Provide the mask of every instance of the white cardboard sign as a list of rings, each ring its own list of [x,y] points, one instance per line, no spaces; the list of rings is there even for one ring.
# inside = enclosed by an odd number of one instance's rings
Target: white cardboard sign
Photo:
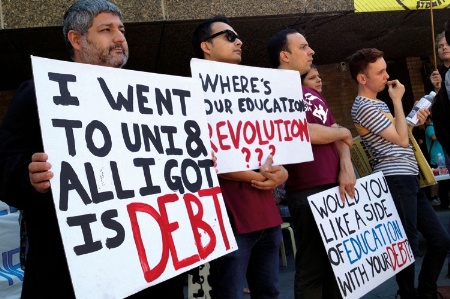
[[[276,165],[305,162],[314,160],[311,147],[299,72],[286,70],[253,67],[196,59],[191,59],[191,76],[200,80],[204,95],[204,104],[207,115],[212,148],[218,159],[218,173],[223,173],[253,169],[258,169],[265,161],[268,155],[272,155]]]
[[[32,62],[43,142],[55,175],[51,182],[54,201],[72,280],[77,298],[121,298],[132,294],[237,249],[211,158],[211,151],[200,83],[195,79],[148,73],[32,57]]]
[[[342,295],[345,298],[359,298],[414,262],[414,257],[385,179],[380,171],[357,180],[355,187],[356,192],[355,199],[346,198],[345,204],[341,202],[338,187],[321,192],[308,197],[309,202]]]

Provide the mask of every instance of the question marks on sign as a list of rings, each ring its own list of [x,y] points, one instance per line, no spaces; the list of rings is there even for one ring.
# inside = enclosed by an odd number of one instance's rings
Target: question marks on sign
[[[275,145],[271,145],[273,144],[269,145],[270,152],[270,156],[271,154],[273,158],[274,154],[275,156],[276,149]]]
[[[251,168],[250,167],[249,163],[252,156],[252,153],[250,149],[246,147],[242,147],[241,151],[244,155],[245,160],[247,164],[246,167],[249,168]],[[260,167],[262,164],[262,159],[264,156],[264,150],[260,148],[257,148],[253,151],[257,154],[257,158],[258,164]],[[275,155],[276,149],[275,145],[269,145],[269,153],[272,157]]]
[[[249,164],[248,163],[250,159],[251,153],[249,149],[245,147],[243,147],[241,151],[245,156],[245,160],[247,163],[247,168],[249,168]]]
[[[258,162],[259,164],[257,165],[261,166],[261,160],[263,156],[263,150],[259,148],[256,148],[255,151],[258,155]]]

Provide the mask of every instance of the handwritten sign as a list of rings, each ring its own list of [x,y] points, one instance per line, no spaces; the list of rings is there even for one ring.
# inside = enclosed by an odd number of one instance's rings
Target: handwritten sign
[[[200,83],[193,79],[110,68],[32,57],[32,62],[43,142],[55,175],[51,182],[54,201],[72,280],[77,298],[122,298],[237,249],[211,158],[211,151]]]
[[[329,260],[333,268],[343,298],[359,298],[415,261],[414,257],[394,204],[385,179],[380,171],[371,175],[358,179],[355,188],[356,194],[354,199],[346,198],[344,204],[340,198],[338,187],[333,188],[323,192],[312,195],[308,199],[328,255]]]
[[[299,73],[294,71],[252,67],[197,59],[191,59],[191,66],[192,77],[200,79],[202,88],[204,92],[204,104],[207,114],[211,146],[218,159],[218,169],[219,173],[247,170],[259,168],[269,154],[274,157],[274,164],[285,164],[305,162],[313,159],[307,123]]]
[[[19,219],[19,210],[9,206],[0,200],[0,254],[1,258],[0,263],[0,298],[11,299],[16,299],[20,298],[24,273],[20,265],[20,242]]]

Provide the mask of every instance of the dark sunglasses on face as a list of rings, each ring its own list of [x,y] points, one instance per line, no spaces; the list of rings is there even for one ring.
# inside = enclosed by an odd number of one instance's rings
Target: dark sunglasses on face
[[[212,39],[220,35],[225,34],[226,34],[226,37],[229,42],[235,42],[236,39],[242,40],[236,33],[231,30],[227,29],[222,31],[221,31],[214,34],[204,39],[204,41],[206,41],[210,39]]]

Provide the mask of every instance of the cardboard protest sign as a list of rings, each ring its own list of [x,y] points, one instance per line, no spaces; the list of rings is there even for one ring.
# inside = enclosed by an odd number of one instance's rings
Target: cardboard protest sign
[[[188,299],[206,299],[210,298],[211,286],[209,285],[210,265],[209,263],[205,263],[204,265],[200,266],[198,274],[192,275],[188,275]]]
[[[374,158],[372,154],[369,150],[365,145],[361,137],[359,135],[355,137],[354,136],[352,146],[350,149],[352,163],[358,176],[359,177],[363,177],[369,175],[373,172],[373,168]]]
[[[301,85],[300,74],[294,71],[252,67],[197,59],[191,59],[191,77],[200,79],[202,88],[204,92],[204,105],[207,115],[212,148],[218,159],[218,172],[222,173],[254,169],[258,169],[265,161],[268,155],[273,155],[275,164],[286,164],[312,161],[313,157],[305,112],[308,106],[304,103]]]
[[[20,298],[24,273],[20,265],[20,249],[19,210],[9,206],[0,200],[0,283],[0,298],[7,299],[16,299]]]
[[[237,249],[211,158],[211,152],[200,84],[195,79],[147,73],[32,57],[32,62],[44,148],[55,176],[51,181],[54,201],[72,280],[77,298],[121,298],[132,294]]]
[[[372,173],[375,162],[375,158],[369,149],[365,145],[361,136],[357,136],[353,138],[353,142],[352,146],[350,150],[352,163],[353,163],[355,171],[359,177],[363,177]],[[419,179],[420,187],[424,187],[433,185],[438,184],[428,162],[425,158],[417,142],[413,136],[411,131],[409,131],[409,141],[412,149],[416,158],[419,169]]]
[[[390,193],[385,179],[381,172],[377,172],[371,175],[358,179],[355,188],[356,193],[354,199],[346,198],[345,203],[341,202],[338,187],[321,192],[308,197],[309,202],[342,295],[345,298],[359,298],[415,261],[407,238]]]

